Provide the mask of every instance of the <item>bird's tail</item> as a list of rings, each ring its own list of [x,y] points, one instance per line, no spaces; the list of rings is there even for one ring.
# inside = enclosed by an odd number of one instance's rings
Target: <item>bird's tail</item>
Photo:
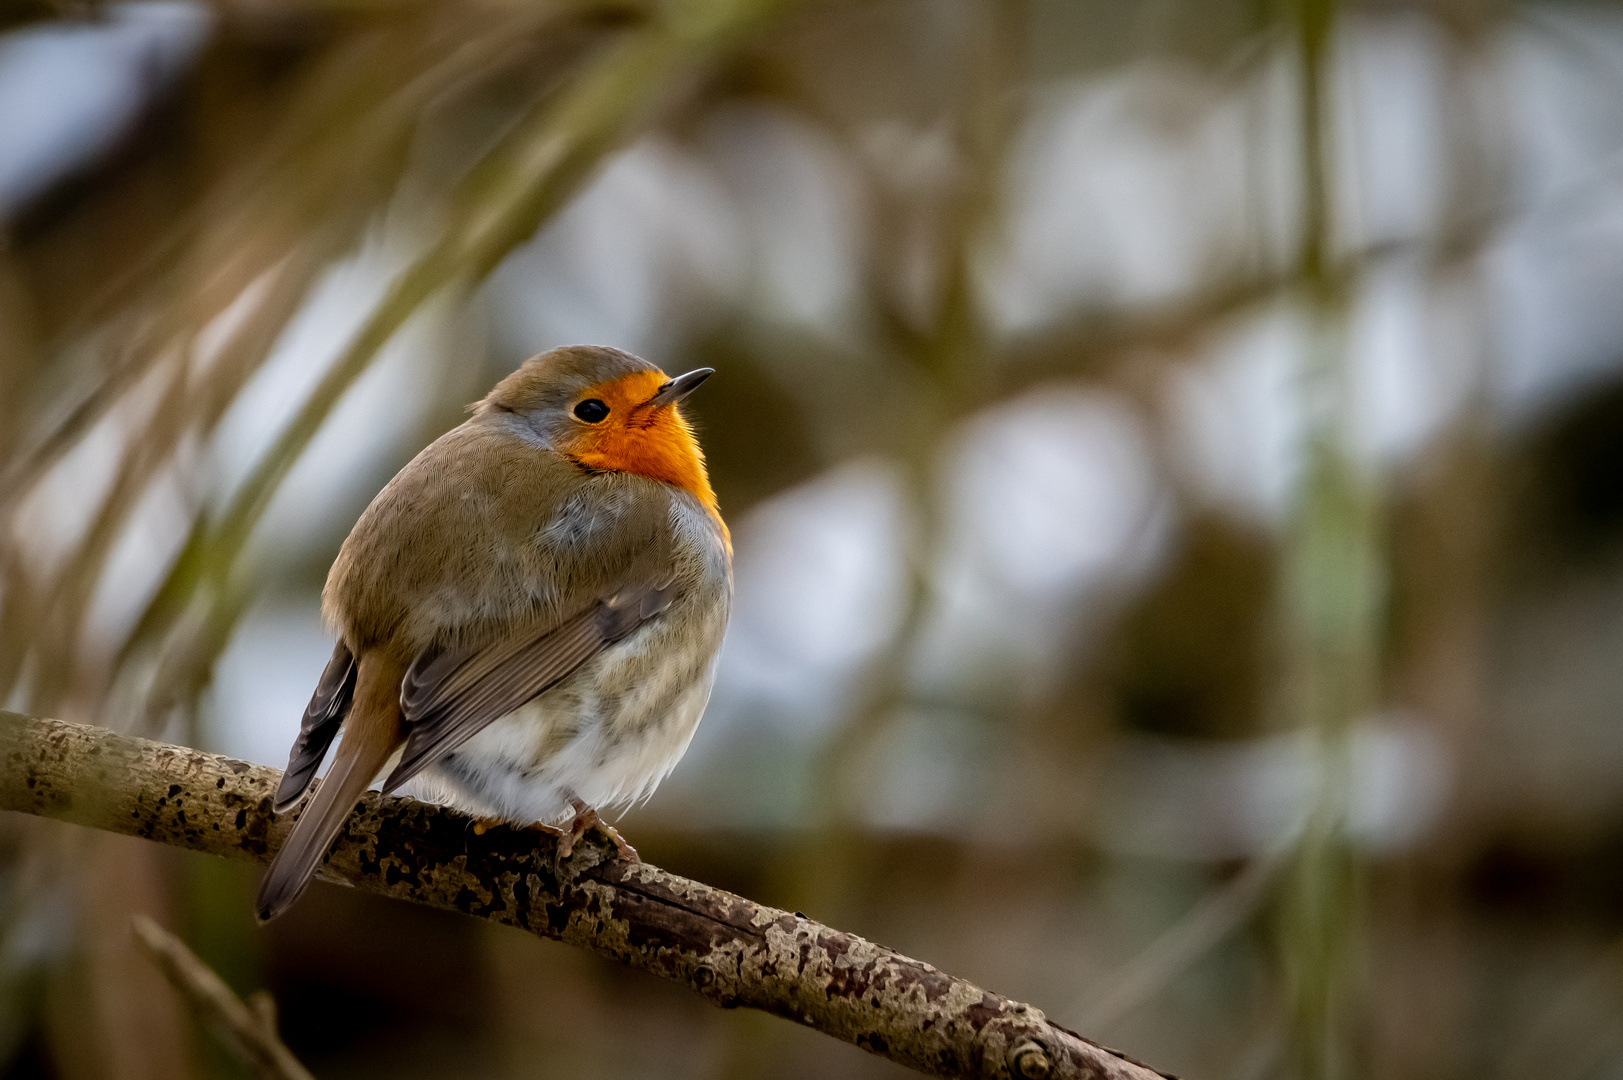
[[[301,894],[360,797],[405,740],[398,696],[404,669],[376,653],[368,653],[359,662],[353,707],[344,721],[333,764],[265,874],[256,899],[256,913],[262,923],[284,912]]]

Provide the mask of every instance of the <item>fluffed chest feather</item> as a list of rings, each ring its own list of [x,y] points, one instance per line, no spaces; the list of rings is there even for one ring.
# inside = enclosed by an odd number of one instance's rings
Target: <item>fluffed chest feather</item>
[[[425,773],[418,793],[519,824],[560,821],[570,816],[572,798],[602,809],[626,805],[649,795],[688,749],[713,684],[715,660],[727,616],[724,593],[676,606],[662,619],[607,650],[554,689],[498,720]]]

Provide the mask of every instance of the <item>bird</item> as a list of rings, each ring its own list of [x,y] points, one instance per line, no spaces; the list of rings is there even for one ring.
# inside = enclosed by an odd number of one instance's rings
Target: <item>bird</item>
[[[280,816],[313,792],[261,882],[255,909],[261,923],[280,915],[299,898],[365,790],[384,772],[383,793],[400,790],[469,812],[480,822],[539,828],[559,836],[559,859],[591,828],[603,829],[625,859],[636,852],[598,813],[647,797],[684,755],[709,698],[732,599],[732,548],[696,437],[680,406],[714,371],[703,367],[672,378],[648,361],[605,346],[566,346],[528,359],[470,408],[470,417],[422,450],[373,498],[342,545],[322,591],[323,620],[339,639],[309,702],[272,807]],[[332,766],[318,785],[314,776],[336,740]]]

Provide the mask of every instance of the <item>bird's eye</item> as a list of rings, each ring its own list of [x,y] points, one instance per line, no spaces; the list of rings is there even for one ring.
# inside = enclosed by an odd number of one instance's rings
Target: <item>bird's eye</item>
[[[582,401],[576,405],[573,411],[576,417],[588,423],[599,423],[608,416],[610,409],[603,401],[594,398]]]

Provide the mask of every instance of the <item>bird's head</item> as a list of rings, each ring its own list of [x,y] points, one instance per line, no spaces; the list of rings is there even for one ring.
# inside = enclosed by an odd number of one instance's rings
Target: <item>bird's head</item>
[[[713,515],[717,509],[701,449],[678,405],[714,372],[703,367],[673,378],[647,361],[610,347],[568,346],[534,357],[499,383],[476,408],[480,415],[511,414],[556,452],[588,470],[627,472],[647,477],[690,491]]]

